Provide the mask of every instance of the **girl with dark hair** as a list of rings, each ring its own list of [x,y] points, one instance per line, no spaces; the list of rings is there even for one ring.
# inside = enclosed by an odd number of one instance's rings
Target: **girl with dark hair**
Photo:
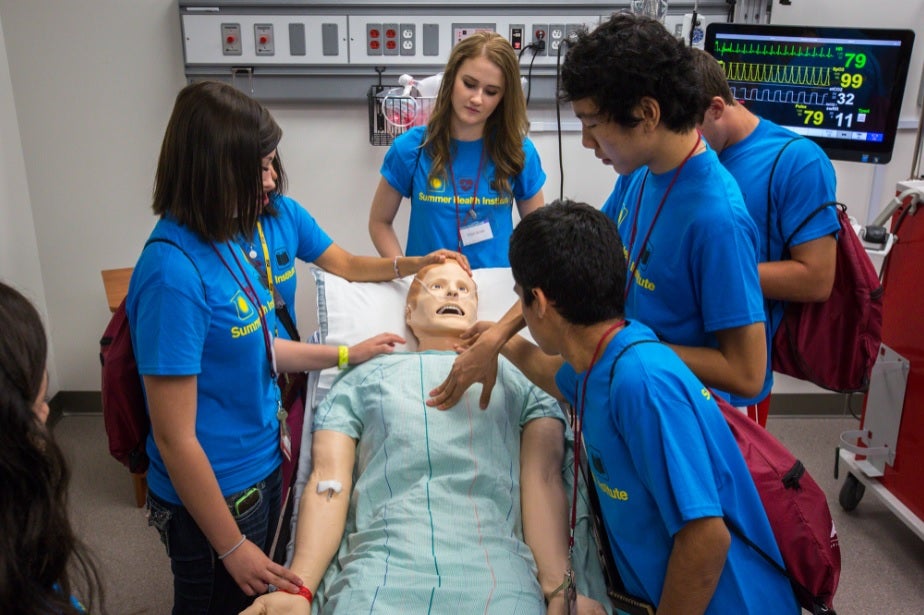
[[[392,224],[403,198],[412,200],[406,254],[417,255],[439,248],[456,249],[467,256],[473,268],[508,266],[507,247],[512,229],[512,205],[515,200],[521,218],[545,203],[542,191],[546,176],[533,143],[526,136],[528,125],[516,54],[507,39],[495,32],[477,32],[457,43],[451,52],[427,127],[415,127],[396,139],[386,155],[381,170],[381,178],[372,203],[369,221],[370,236],[380,255],[392,257],[403,253]]]
[[[238,612],[271,585],[297,593],[302,581],[267,556],[280,511],[282,483],[279,465],[292,450],[276,374],[358,364],[405,341],[397,335],[384,333],[351,347],[302,344],[275,336],[278,328],[273,294],[261,283],[259,269],[248,265],[248,239],[259,235],[268,214],[267,175],[273,175],[273,160],[281,131],[264,107],[228,84],[202,81],[185,87],[178,95],[164,137],[155,179],[153,210],[160,217],[134,269],[125,303],[135,354],[143,381],[152,430],[147,443],[150,524],[157,528],[170,558],[174,579],[174,613],[221,614]],[[267,227],[267,250],[275,254],[284,245]],[[380,271],[392,269],[397,262],[373,258]]]
[[[104,613],[102,590],[97,570],[87,550],[74,533],[68,517],[67,493],[70,474],[61,451],[45,424],[49,411],[47,401],[47,342],[42,322],[35,308],[17,291],[0,281],[0,392],[0,584],[0,612],[30,615]],[[80,594],[87,610],[71,594]]]

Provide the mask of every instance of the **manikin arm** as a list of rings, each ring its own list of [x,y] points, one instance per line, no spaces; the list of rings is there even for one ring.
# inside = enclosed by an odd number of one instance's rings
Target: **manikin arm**
[[[300,501],[295,540],[295,550],[291,567],[292,572],[298,571],[306,587],[315,593],[340,545],[345,526],[352,485],[352,475],[355,458],[356,445],[353,439],[344,434],[328,430],[319,430],[313,434],[311,451],[313,468]],[[309,602],[301,596],[279,591],[260,596],[242,615],[309,615],[311,610]],[[343,488],[339,493],[319,492],[317,488],[320,481],[338,481]]]

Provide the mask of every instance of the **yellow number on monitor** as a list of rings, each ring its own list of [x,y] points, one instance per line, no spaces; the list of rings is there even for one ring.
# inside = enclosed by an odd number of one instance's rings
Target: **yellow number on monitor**
[[[861,87],[863,83],[863,74],[858,74],[842,73],[840,80],[840,84],[842,88],[848,89],[852,88],[857,89]]]

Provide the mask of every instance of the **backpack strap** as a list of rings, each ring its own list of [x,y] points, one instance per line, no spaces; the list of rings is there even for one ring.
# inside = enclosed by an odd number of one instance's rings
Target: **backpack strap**
[[[808,215],[796,228],[784,242],[784,250],[788,249],[795,235],[800,231],[819,213],[829,207],[833,206],[840,209],[846,213],[846,205],[837,201],[828,201],[819,206]]]
[[[151,244],[156,243],[165,243],[173,246],[186,256],[195,269],[204,285],[204,279],[198,267],[195,262],[181,246],[172,240],[165,238],[155,237],[157,238],[151,238],[146,241],[142,250]]]
[[[608,537],[601,515],[596,513],[591,515],[595,528],[595,535],[600,543],[599,547],[605,564],[605,569],[611,572],[611,580],[615,586],[616,591],[623,594],[627,591],[611,553]],[[596,512],[600,510],[599,498],[596,493],[594,484],[589,478],[590,469],[583,467],[588,457],[583,454],[582,471],[588,490],[588,495],[592,506]],[[612,385],[616,365],[625,353],[634,346],[647,343],[661,343],[657,339],[644,339],[631,342],[621,349],[613,361],[609,375],[609,380]]]
[[[813,594],[803,586],[782,566],[771,557],[755,543],[750,539],[727,517],[723,515],[723,520],[730,531],[761,556],[775,569],[790,580],[789,581],[805,591],[809,595]],[[614,360],[610,372],[610,382],[612,383],[616,365],[620,359],[628,349],[636,345],[646,343],[662,343],[658,340],[638,340],[629,344],[620,351]],[[613,565],[613,572],[617,579],[622,583],[621,579],[618,574],[618,570]],[[712,392],[713,397],[716,394]]]
[[[618,362],[629,349],[640,344],[651,343],[661,343],[660,340],[653,339],[645,339],[641,340],[637,340],[628,344],[623,348],[622,348],[613,361],[610,371],[609,376],[610,383],[612,383],[616,366]]]
[[[773,207],[772,191],[773,181],[776,169],[784,151],[794,142],[802,138],[801,136],[796,136],[787,141],[780,149],[777,154],[772,165],[768,180],[767,199],[766,227],[767,231],[767,259],[770,260],[771,231],[772,225],[771,215]],[[780,256],[781,261],[788,246],[784,243],[783,250]],[[802,230],[800,226],[797,230]]]

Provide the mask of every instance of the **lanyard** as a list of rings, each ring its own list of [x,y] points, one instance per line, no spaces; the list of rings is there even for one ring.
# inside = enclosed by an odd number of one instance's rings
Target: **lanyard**
[[[574,532],[576,524],[577,498],[577,490],[580,467],[580,457],[582,446],[582,432],[584,413],[586,406],[586,396],[588,379],[608,336],[614,331],[625,324],[625,320],[621,319],[607,328],[598,341],[583,380],[579,406],[575,417],[574,434],[574,463],[575,473],[574,477],[569,539],[569,553],[574,547]],[[576,385],[575,396],[575,401],[578,402],[578,393]],[[592,484],[587,488],[595,488]]]
[[[698,132],[698,139],[675,171],[659,203],[636,257],[632,259],[633,248],[637,232],[638,215],[640,210],[646,181],[649,173],[647,169],[640,189],[634,214],[628,247],[629,262],[630,262],[624,295],[626,299],[638,266],[638,263],[644,253],[645,247],[665,203],[682,169],[699,146],[702,138]]]
[[[221,261],[236,283],[256,310],[260,321],[271,375],[274,383],[277,377],[275,354],[265,317],[265,313],[261,302],[236,254],[235,248],[236,244],[229,244],[229,250],[247,285],[242,284],[228,264],[215,244],[211,242],[211,246]]]
[[[261,245],[264,258],[264,264],[266,272],[268,288],[275,301],[275,296],[273,276],[268,248],[263,231],[261,222],[258,219],[257,224],[257,229]]]
[[[459,200],[452,164],[451,162],[448,166],[448,173],[453,192],[453,200],[455,205],[457,226],[457,232],[458,252],[462,254],[462,247],[461,224],[459,208]],[[479,161],[478,170],[475,180],[471,207],[468,213],[473,219],[476,217],[475,206],[475,200],[478,194],[478,189],[485,162],[485,148],[482,147]]]

